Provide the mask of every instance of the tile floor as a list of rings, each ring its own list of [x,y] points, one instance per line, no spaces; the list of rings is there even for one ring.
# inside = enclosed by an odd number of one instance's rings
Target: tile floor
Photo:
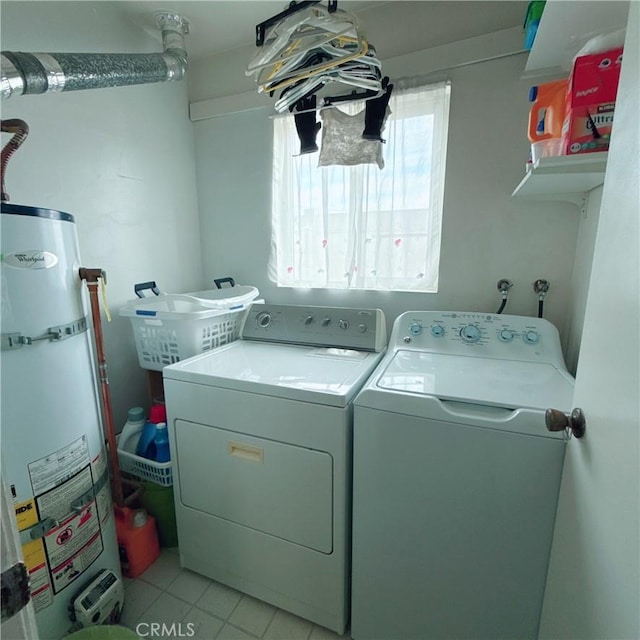
[[[348,635],[340,636],[329,630],[181,567],[177,548],[162,549],[159,559],[137,579],[125,579],[125,604],[120,624],[135,630],[142,636],[149,633],[150,628],[141,623],[164,623],[169,626],[175,623],[175,637],[191,637],[197,640],[298,640],[348,640]]]

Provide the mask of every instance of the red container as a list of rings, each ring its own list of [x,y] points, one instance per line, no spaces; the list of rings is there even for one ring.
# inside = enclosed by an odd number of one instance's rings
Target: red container
[[[140,575],[158,558],[160,551],[155,519],[143,510],[115,506],[115,519],[117,538],[123,575],[130,578],[134,578]]]

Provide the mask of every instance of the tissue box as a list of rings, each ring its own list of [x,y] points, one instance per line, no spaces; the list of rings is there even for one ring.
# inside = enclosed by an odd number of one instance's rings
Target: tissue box
[[[587,55],[576,58],[570,79],[567,101],[567,108],[562,132],[566,154],[573,154],[604,151],[608,150],[614,114],[616,97],[622,59],[623,48],[616,48],[605,52]]]

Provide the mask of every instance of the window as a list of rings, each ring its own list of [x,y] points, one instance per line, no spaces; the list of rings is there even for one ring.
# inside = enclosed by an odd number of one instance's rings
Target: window
[[[394,89],[389,105],[391,112],[382,134],[386,142],[383,146],[384,169],[374,164],[318,167],[318,153],[299,155],[300,143],[296,132],[294,118],[289,114],[274,119],[272,203],[272,244],[270,262],[270,276],[279,286],[294,287],[437,292],[450,88],[448,82],[400,91]],[[354,115],[364,109],[364,103],[354,103],[338,107]],[[322,130],[317,137],[321,144]]]

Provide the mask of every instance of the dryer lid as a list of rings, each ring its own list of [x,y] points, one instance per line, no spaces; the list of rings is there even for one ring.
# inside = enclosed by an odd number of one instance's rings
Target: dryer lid
[[[569,412],[572,403],[574,382],[570,375],[547,363],[502,360],[406,350],[398,350],[377,379],[376,386],[386,390],[414,394],[435,396],[441,399],[510,408],[525,408],[543,410],[554,408]]]
[[[277,344],[240,340],[163,368],[163,377],[213,386],[341,407],[346,406],[364,383],[383,354],[346,349]]]

